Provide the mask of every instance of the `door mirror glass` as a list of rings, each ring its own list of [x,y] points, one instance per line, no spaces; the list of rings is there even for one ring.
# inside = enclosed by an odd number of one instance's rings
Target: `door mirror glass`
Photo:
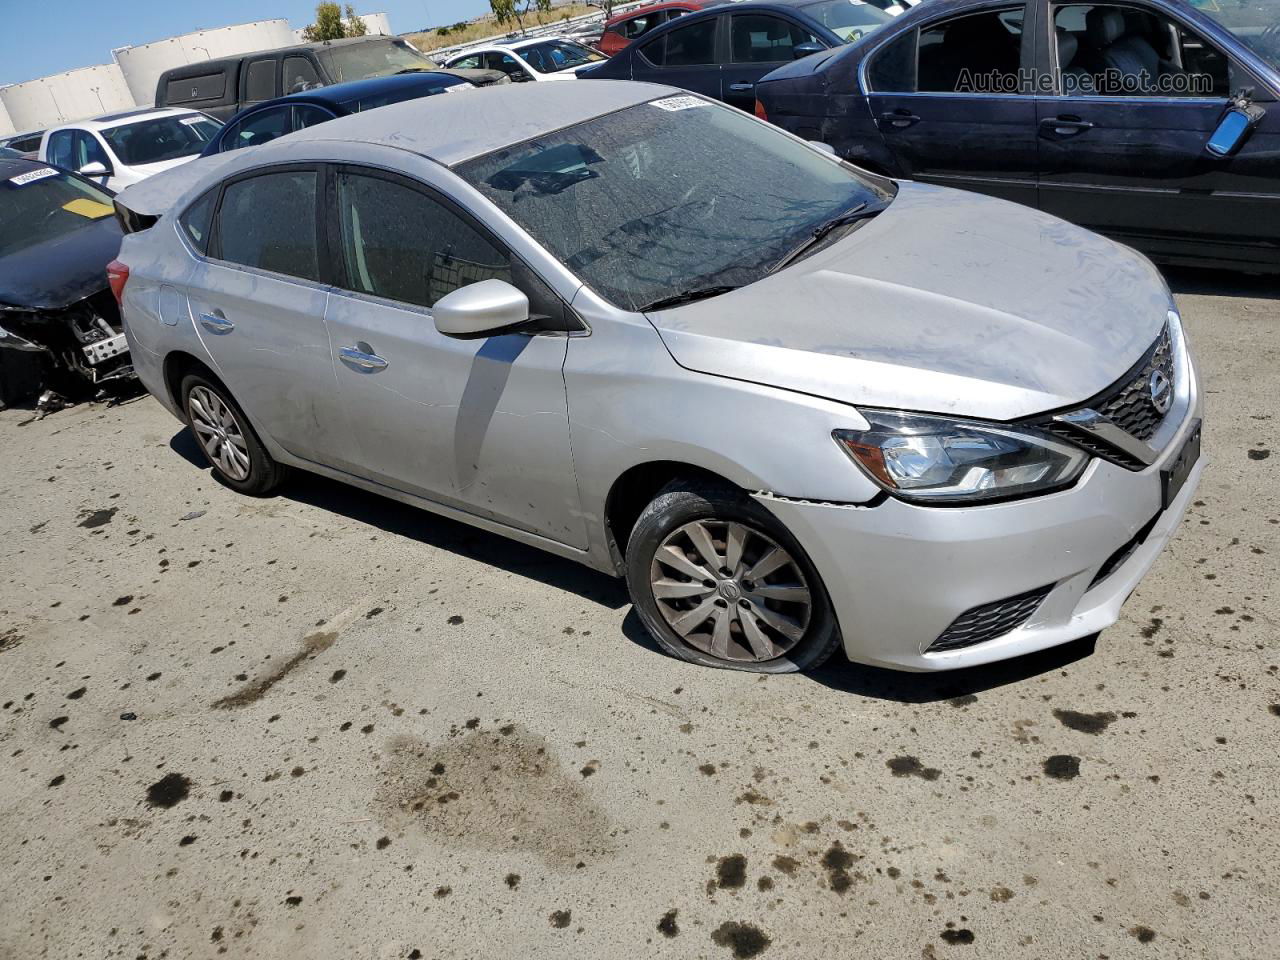
[[[77,172],[82,176],[89,177],[109,175],[109,171],[104,163],[98,161],[94,161],[85,164],[79,168]]]
[[[1244,108],[1237,106],[1228,110],[1221,119],[1206,145],[1206,151],[1211,155],[1217,157],[1229,157],[1238,151],[1261,116],[1263,111],[1254,105],[1250,104]]]
[[[793,54],[795,59],[799,59],[810,55],[824,51],[827,47],[816,41],[808,41],[796,45],[793,49]]]
[[[459,288],[437,300],[431,309],[436,328],[441,334],[458,339],[476,339],[512,332],[528,324],[530,317],[529,301],[525,294],[507,282],[497,279],[488,279]]]

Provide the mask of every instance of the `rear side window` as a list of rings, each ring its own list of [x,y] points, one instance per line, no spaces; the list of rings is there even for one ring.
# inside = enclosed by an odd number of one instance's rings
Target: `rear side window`
[[[293,130],[300,130],[335,118],[335,114],[324,108],[314,105],[303,104],[294,106],[294,115]]]
[[[917,31],[911,30],[895,39],[873,55],[868,66],[868,83],[872,91],[891,92],[915,92],[916,43]]]
[[[675,29],[647,43],[641,50],[645,58],[656,65],[668,67],[715,64],[715,29],[717,18],[710,17]]]
[[[259,60],[249,64],[247,74],[245,98],[246,102],[256,102],[270,99],[276,96],[275,74],[276,62],[272,60]]]
[[[221,260],[295,277],[316,281],[320,280],[318,250],[315,227],[317,174],[313,171],[289,171],[265,174],[233,183],[225,188],[218,216],[217,228]]]
[[[169,105],[220,99],[224,96],[226,89],[226,72],[218,72],[204,75],[170,80],[166,86],[165,103]]]
[[[357,174],[343,173],[338,176],[338,208],[342,254],[348,289],[426,308],[459,287],[491,278],[512,281],[511,259],[454,212],[422,192],[396,182]]]
[[[1022,7],[964,16],[920,30],[918,42],[917,91],[946,93],[973,92],[978,78],[991,75],[1016,76],[1020,62]]]
[[[615,29],[625,38],[634,39],[644,34],[658,22],[659,14],[649,14],[633,18],[621,24]]]
[[[283,59],[283,85],[285,93],[296,93],[316,88],[323,85],[320,80],[314,64],[307,57],[294,56]]]
[[[224,152],[245,147],[261,145],[290,132],[291,106],[285,104],[280,106],[265,108],[229,126],[222,135],[219,151]]]
[[[190,206],[178,220],[183,232],[194,248],[202,254],[207,254],[210,229],[218,192],[216,188],[207,192]]]

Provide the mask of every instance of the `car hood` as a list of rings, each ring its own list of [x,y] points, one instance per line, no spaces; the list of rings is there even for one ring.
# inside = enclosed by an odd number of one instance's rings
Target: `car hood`
[[[115,219],[108,217],[90,223],[68,234],[25,248],[0,259],[0,311],[6,306],[53,310],[62,309],[107,287],[106,266],[119,253],[122,233]]]
[[[853,404],[1008,420],[1080,403],[1107,388],[1135,364],[1158,335],[1173,304],[1166,285],[1148,259],[1112,241],[1032,209],[972,193],[905,182],[889,208],[833,244],[779,272],[736,292],[648,315],[676,361],[687,369],[789,389]]]

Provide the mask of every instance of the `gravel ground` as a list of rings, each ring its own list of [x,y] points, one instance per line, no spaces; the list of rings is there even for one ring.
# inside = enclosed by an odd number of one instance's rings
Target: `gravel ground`
[[[1096,641],[974,673],[922,678],[833,664],[814,677],[760,677],[696,668],[662,656],[644,636],[618,582],[524,547],[330,482],[300,477],[276,500],[245,500],[210,480],[187,433],[152,400],[73,408],[38,421],[21,409],[0,413],[0,863],[3,869],[0,957],[511,958],[544,957],[1275,957],[1280,910],[1280,577],[1280,461],[1277,446],[1280,305],[1267,283],[1180,275],[1175,283],[1208,389],[1207,452],[1212,461],[1188,519],[1116,624]]]

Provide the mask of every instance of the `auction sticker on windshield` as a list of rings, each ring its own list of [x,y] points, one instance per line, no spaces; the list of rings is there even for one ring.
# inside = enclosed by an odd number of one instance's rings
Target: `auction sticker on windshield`
[[[192,116],[190,117],[182,118],[179,122],[184,125],[191,126],[200,123],[206,119],[204,116]]]
[[[50,167],[46,167],[14,176],[9,178],[11,183],[18,186],[22,186],[41,179],[58,175],[59,171]]]
[[[651,105],[667,111],[678,111],[696,107],[709,106],[708,102],[694,96],[683,95],[665,98],[649,102]]]

